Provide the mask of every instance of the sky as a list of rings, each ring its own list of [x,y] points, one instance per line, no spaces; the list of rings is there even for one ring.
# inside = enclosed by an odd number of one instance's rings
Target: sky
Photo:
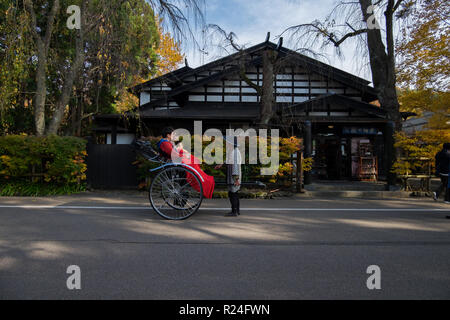
[[[288,27],[302,23],[311,22],[316,19],[321,20],[331,11],[334,6],[335,0],[205,0],[204,14],[207,24],[217,24],[228,33],[232,30],[237,36],[237,42],[248,47],[263,42],[266,37],[267,32],[271,32],[271,41],[277,44],[279,35]],[[327,60],[322,60],[335,67],[346,71],[371,81],[370,71],[362,67],[363,61],[354,58],[354,47],[349,43],[343,48],[344,59],[337,57],[332,49],[327,50]],[[204,47],[207,54],[201,53],[199,49],[194,50],[185,46],[184,50],[190,67],[196,67],[227,55],[224,51],[210,46]],[[283,46],[292,49],[296,49],[288,37],[284,36]],[[201,41],[203,46],[206,41]]]

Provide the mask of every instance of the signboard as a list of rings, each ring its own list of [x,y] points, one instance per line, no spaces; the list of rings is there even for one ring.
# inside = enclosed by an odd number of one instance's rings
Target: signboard
[[[343,134],[348,134],[367,135],[377,135],[378,133],[378,129],[376,128],[357,127],[356,127],[343,127]]]

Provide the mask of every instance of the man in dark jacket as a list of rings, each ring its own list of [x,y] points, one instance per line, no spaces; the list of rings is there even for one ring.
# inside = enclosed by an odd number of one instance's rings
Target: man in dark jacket
[[[448,177],[450,161],[450,143],[443,143],[443,149],[437,153],[435,157],[436,175],[441,179],[441,183],[438,189],[433,193],[433,197],[435,201],[438,199],[442,191],[446,191],[447,186],[448,182]],[[445,201],[450,201],[446,193],[446,195]]]

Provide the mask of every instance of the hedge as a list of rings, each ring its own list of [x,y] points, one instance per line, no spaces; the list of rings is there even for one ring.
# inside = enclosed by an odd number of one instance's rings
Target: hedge
[[[9,135],[0,137],[0,195],[37,195],[70,193],[82,190],[86,179],[86,173],[87,167],[85,162],[86,150],[86,141],[80,138],[74,137],[60,137],[55,135],[43,137],[30,136],[24,135]]]

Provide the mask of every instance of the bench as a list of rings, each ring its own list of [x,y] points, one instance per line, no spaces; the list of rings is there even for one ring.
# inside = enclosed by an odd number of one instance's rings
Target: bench
[[[431,188],[430,187],[431,183],[430,182],[433,177],[432,175],[420,174],[416,175],[398,175],[397,177],[401,179],[403,183],[403,187],[405,191],[414,191],[431,192]],[[411,179],[420,179],[420,183],[419,190],[414,190],[411,185],[410,180]]]

